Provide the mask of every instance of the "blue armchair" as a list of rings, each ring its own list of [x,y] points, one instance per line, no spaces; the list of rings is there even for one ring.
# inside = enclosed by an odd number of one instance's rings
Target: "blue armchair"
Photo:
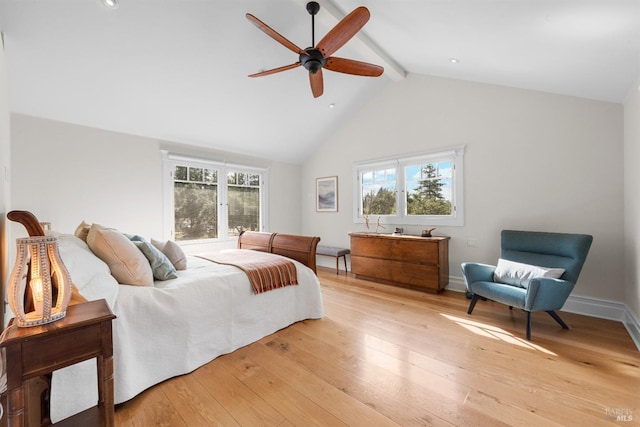
[[[561,309],[575,285],[588,253],[593,239],[592,235],[525,231],[503,230],[501,234],[501,259],[513,262],[553,269],[564,269],[559,278],[543,277],[533,277],[520,280],[515,279],[507,280],[493,277],[497,266],[475,263],[462,263],[462,270],[468,293],[472,297],[467,313],[471,314],[478,300],[483,298],[508,305],[510,309],[514,307],[527,311],[526,337],[531,340],[531,312],[536,311],[545,311],[555,319],[564,330],[569,328],[555,311]],[[500,283],[494,279],[498,279],[510,283]]]

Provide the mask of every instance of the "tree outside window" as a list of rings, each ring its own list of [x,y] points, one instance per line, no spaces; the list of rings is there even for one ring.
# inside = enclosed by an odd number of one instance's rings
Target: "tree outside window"
[[[397,194],[396,185],[396,173],[395,168],[383,168],[365,171],[361,174],[362,184],[362,203],[361,210],[364,215],[394,215],[396,212],[396,198]]]
[[[227,172],[228,195],[228,235],[233,236],[238,236],[241,232],[246,230],[257,231],[260,229],[260,180],[258,174],[254,174],[239,172]]]
[[[430,163],[414,166],[405,167],[406,197],[407,215],[452,215],[451,187],[452,167],[450,160],[441,162]]]
[[[215,170],[196,167],[176,166],[174,172],[174,219],[175,241],[218,238],[218,217],[217,213],[218,197],[217,174]]]

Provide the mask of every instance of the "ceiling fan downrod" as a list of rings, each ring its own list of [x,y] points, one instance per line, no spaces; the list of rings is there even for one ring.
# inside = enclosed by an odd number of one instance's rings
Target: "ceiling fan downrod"
[[[312,42],[311,47],[306,49],[304,54],[300,54],[299,58],[301,65],[311,73],[316,74],[326,64],[326,60],[320,51],[315,48],[315,16],[318,12],[320,8],[319,3],[312,1],[307,3],[306,8],[312,19]]]
[[[311,16],[312,18],[312,42],[311,46],[315,48],[315,16],[318,12],[320,8],[320,4],[314,1],[312,1],[307,3],[306,8],[306,9]]]

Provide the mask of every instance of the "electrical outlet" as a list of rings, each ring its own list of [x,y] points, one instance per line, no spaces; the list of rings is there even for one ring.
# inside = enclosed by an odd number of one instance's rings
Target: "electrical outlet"
[[[469,238],[467,240],[467,246],[470,247],[477,247],[479,246],[478,241],[477,239]]]

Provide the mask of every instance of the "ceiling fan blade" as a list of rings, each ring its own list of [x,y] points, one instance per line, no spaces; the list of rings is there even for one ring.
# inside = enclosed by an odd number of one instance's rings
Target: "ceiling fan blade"
[[[246,16],[249,21],[272,38],[290,50],[298,54],[302,54],[306,52],[297,46],[292,42],[288,40],[259,19],[247,12]]]
[[[370,17],[370,13],[366,7],[360,6],[352,11],[351,13],[344,18],[320,40],[316,47],[320,50],[324,57],[328,58],[348,41],[366,24]]]
[[[249,75],[248,77],[257,77],[264,76],[284,71],[295,68],[301,65],[300,61],[296,63],[276,68],[264,71]]]
[[[320,97],[323,93],[323,82],[322,69],[320,69],[315,73],[309,73],[310,82],[312,93],[315,98]]]
[[[359,61],[336,57],[329,57],[324,67],[325,68],[332,71],[337,72],[355,75],[377,77],[381,75],[384,71],[383,67],[377,65]]]

